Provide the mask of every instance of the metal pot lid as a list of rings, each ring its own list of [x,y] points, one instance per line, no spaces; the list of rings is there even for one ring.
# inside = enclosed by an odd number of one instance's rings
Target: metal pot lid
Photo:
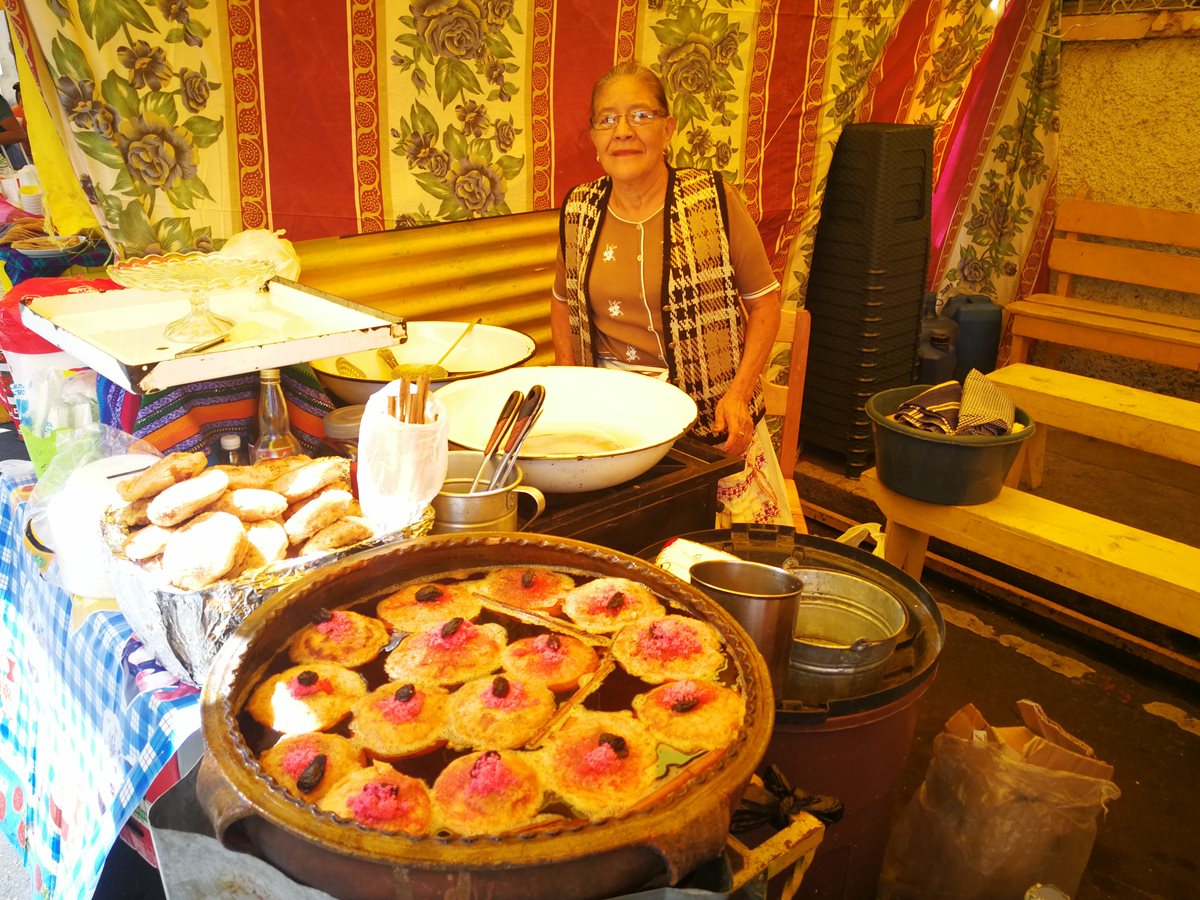
[[[903,605],[908,617],[907,625],[887,663],[879,687],[866,694],[816,705],[786,699],[777,705],[777,720],[782,723],[805,723],[877,709],[903,697],[934,675],[938,657],[945,642],[945,622],[931,594],[915,579],[897,567],[861,549],[831,539],[799,534],[790,526],[737,524],[730,529],[716,529],[679,535],[684,539],[730,553],[743,559],[791,569],[822,569],[854,575],[885,589]],[[651,560],[656,558],[664,544],[658,543],[640,550],[639,557]]]

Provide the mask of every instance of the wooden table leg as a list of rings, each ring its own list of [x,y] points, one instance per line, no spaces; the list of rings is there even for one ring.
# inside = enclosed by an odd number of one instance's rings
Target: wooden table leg
[[[923,569],[924,559],[927,551],[929,535],[925,533],[889,519],[885,527],[884,554],[886,561],[900,568],[913,577],[919,580]]]

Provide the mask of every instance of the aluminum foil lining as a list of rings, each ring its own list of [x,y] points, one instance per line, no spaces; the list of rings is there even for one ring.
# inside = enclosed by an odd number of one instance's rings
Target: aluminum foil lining
[[[204,590],[184,591],[163,583],[161,577],[124,557],[121,550],[128,533],[106,512],[100,525],[108,553],[105,562],[117,602],[136,635],[170,673],[197,686],[202,685],[210,665],[217,652],[250,613],[272,595],[312,571],[362,551],[418,537],[430,532],[435,514],[429,506],[417,520],[404,527],[326,554],[281,561],[234,580],[220,581]]]

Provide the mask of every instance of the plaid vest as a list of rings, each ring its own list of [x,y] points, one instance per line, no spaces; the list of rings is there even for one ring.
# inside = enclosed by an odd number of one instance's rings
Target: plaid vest
[[[719,173],[699,169],[670,169],[664,218],[662,303],[668,379],[694,399],[700,412],[692,434],[711,443],[724,439],[712,429],[716,406],[731,384],[741,357],[745,327],[730,258],[726,198]],[[566,197],[560,215],[560,238],[564,258],[569,321],[577,362],[595,366],[593,328],[586,288],[612,186],[611,179],[606,176],[574,188]],[[764,410],[761,388],[757,384],[751,399],[751,414],[757,422]]]

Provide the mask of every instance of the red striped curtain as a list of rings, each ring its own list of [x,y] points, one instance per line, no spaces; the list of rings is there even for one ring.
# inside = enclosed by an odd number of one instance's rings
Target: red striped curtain
[[[840,128],[850,121],[925,122],[937,127],[934,249],[929,281],[943,291],[980,290],[1006,301],[1037,277],[1056,153],[1057,0],[344,0],[4,0],[12,24],[103,229],[123,255],[203,247],[244,228],[284,228],[293,240],[543,209],[557,205],[568,187],[599,172],[585,130],[592,81],[616,62],[637,57],[663,74],[679,126],[673,149],[676,163],[721,169],[740,183],[792,302],[801,302],[827,168]]]

